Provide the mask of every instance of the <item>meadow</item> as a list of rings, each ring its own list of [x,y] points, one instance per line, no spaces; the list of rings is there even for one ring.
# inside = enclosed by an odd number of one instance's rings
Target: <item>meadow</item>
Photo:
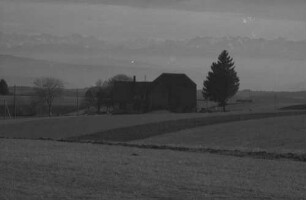
[[[283,112],[257,113],[242,112],[222,113],[191,113],[187,114],[163,113],[152,113],[132,115],[103,115],[51,117],[51,118],[46,117],[42,118],[41,117],[12,120],[0,120],[0,137],[15,138],[40,139],[53,139],[57,140],[62,139],[70,139],[78,141],[85,140],[92,140],[99,141],[103,140],[118,141],[129,141],[138,139],[142,139],[154,136],[186,129],[202,126],[220,123],[262,118],[284,116],[289,115],[304,114],[304,112],[288,111]]]
[[[197,127],[207,126],[226,123],[256,119],[262,119],[266,118],[288,116],[305,115],[305,112],[281,112],[259,113],[243,113],[222,113],[210,115],[209,114],[203,115],[194,116],[190,118],[186,118],[169,120],[169,119],[162,121],[153,122],[151,123],[139,124],[132,126],[121,127],[105,130],[90,134],[76,135],[74,137],[68,138],[68,140],[77,141],[93,141],[97,142],[110,141],[114,141],[125,142],[130,141],[139,140],[178,131],[191,129]]]
[[[298,116],[288,116],[273,118],[259,119],[243,121],[237,121],[229,123],[217,124],[193,128],[156,136],[140,140],[135,141],[132,143],[143,144],[152,144],[189,147],[201,147],[217,149],[228,149],[256,151],[283,152],[292,152],[306,153],[306,115],[302,115]]]
[[[46,117],[27,118],[14,120],[0,120],[0,137],[19,138],[37,139],[42,138],[61,139],[69,137],[91,134],[99,132],[118,128],[135,126],[136,125],[173,120],[193,118],[203,116],[208,116],[208,114],[191,113],[189,114],[175,114],[171,113],[159,114],[151,114],[129,115],[88,115],[78,116]]]
[[[45,141],[0,139],[0,149],[1,153],[0,160],[0,199],[20,199],[25,200],[48,199],[112,199],[116,200],[123,199],[303,199],[306,195],[306,170],[305,163],[285,160],[277,161],[216,155],[203,153],[197,153],[179,152],[167,150],[154,150],[125,147]]]
[[[251,111],[246,108],[251,104],[242,104],[238,105],[230,105],[229,109],[239,105],[239,109],[224,113],[220,112],[180,114],[161,112],[133,115],[104,115],[45,117],[37,117],[7,120],[0,120],[0,199],[35,199],[157,199],[302,199],[306,197],[306,190],[305,186],[306,178],[306,142],[305,138],[306,122],[305,111],[299,111],[261,110]]]

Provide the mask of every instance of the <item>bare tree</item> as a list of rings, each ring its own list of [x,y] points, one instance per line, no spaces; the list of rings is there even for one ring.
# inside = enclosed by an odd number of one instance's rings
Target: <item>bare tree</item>
[[[48,107],[48,115],[51,116],[52,116],[52,108],[55,97],[61,96],[63,91],[64,87],[63,81],[60,80],[55,78],[49,77],[43,77],[35,79],[34,84],[36,93],[42,102],[46,103]]]
[[[102,104],[106,105],[108,111],[112,106],[113,108],[114,103],[113,96],[115,82],[121,81],[120,82],[124,81],[129,82],[133,81],[133,78],[128,76],[124,74],[118,74],[103,82],[102,86],[102,90],[98,93],[98,101],[101,101],[102,103]]]
[[[129,82],[133,81],[133,78],[124,74],[120,74],[116,75],[112,77],[106,81],[105,80],[102,84],[103,87],[110,89],[108,90],[113,90],[113,89],[115,82],[120,81],[125,81]],[[96,84],[100,83],[98,80]]]
[[[100,80],[96,81],[95,86],[98,87],[103,87],[105,85],[105,81],[101,80],[103,79],[98,79]]]
[[[85,93],[84,104],[85,102],[85,104],[88,108],[88,109],[92,106],[98,107],[97,108],[99,113],[100,106],[101,106],[97,100],[97,96],[99,89],[99,87],[95,86],[93,87],[88,88],[88,89]]]

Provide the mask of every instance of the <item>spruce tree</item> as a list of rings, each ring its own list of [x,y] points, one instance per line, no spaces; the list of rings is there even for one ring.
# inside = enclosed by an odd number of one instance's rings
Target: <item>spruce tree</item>
[[[236,94],[239,88],[239,78],[235,70],[235,65],[232,58],[231,58],[225,49],[219,56],[217,62],[213,62],[211,66],[211,70],[208,74],[203,84],[203,88],[202,93],[204,98],[218,103],[223,108],[224,113],[228,100]]]

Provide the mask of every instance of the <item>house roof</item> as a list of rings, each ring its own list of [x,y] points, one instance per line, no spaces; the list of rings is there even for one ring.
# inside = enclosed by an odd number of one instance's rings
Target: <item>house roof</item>
[[[196,86],[196,83],[192,80],[185,74],[181,73],[163,73],[152,82],[154,83],[162,81],[171,84],[169,83],[180,84],[188,84],[194,86]]]

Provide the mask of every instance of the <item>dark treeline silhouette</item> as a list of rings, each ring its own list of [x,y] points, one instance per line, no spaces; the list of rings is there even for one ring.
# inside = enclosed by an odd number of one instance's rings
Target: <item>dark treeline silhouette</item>
[[[103,106],[105,106],[107,110],[108,113],[113,105],[113,96],[112,94],[114,89],[114,85],[116,81],[133,81],[132,77],[123,74],[119,74],[112,77],[105,81],[101,80],[97,81],[95,86],[88,89],[85,94],[85,103],[88,108],[93,106],[97,109],[97,113],[100,113]]]
[[[184,107],[191,108],[192,112],[196,111],[196,85],[194,93],[189,91],[194,90],[185,87],[184,79],[194,82],[184,74],[168,74],[165,83],[161,84],[153,81],[151,85],[147,82],[136,82],[136,79],[124,74],[118,74],[106,80],[98,80],[94,86],[83,91],[81,96],[78,90],[73,91],[71,90],[65,92],[71,97],[75,98],[75,102],[65,107],[74,108],[79,115],[79,107],[86,108],[88,113],[92,109],[97,113],[101,113],[102,109],[108,113],[121,108],[120,105],[134,103],[137,107],[135,102],[141,98],[146,97],[146,107],[155,105],[152,99],[159,102],[167,101],[169,105],[163,108],[171,111],[171,106],[182,107],[185,101]],[[205,99],[216,102],[225,110],[228,100],[236,94],[239,88],[239,78],[235,70],[233,59],[229,55],[225,49],[219,56],[217,62],[212,63],[211,70],[208,74],[203,84],[202,94]],[[28,88],[27,96],[29,99],[26,104],[29,108],[26,113],[33,113],[33,115],[44,113],[48,113],[48,117],[53,115],[54,100],[58,98],[58,103],[62,104],[64,99],[59,98],[64,94],[64,82],[56,78],[48,77],[42,77],[34,80],[32,89]],[[9,88],[5,80],[0,80],[0,95],[9,95]],[[115,95],[116,87],[120,82],[127,86],[132,85],[132,88],[124,87],[129,91],[123,91],[119,94]],[[179,90],[184,90],[185,97],[179,98]],[[193,98],[195,101],[191,103],[187,103],[188,95]],[[128,99],[124,98],[131,91],[135,92],[130,94],[132,99]],[[169,84],[173,84],[172,90],[168,88]],[[121,95],[120,99],[115,100],[113,96],[117,97]],[[12,105],[13,95],[8,105]],[[14,96],[14,104],[16,107],[15,94]],[[170,77],[180,77],[178,80]],[[127,82],[131,82],[134,84],[125,84]],[[150,88],[152,94],[148,95]],[[179,88],[183,83],[184,87]],[[146,86],[142,89],[140,86]],[[23,99],[19,98],[17,102]],[[152,89],[154,84],[155,90]],[[147,108],[143,110],[149,111]],[[118,108],[118,101],[120,104]],[[158,89],[155,88],[162,87]]]

